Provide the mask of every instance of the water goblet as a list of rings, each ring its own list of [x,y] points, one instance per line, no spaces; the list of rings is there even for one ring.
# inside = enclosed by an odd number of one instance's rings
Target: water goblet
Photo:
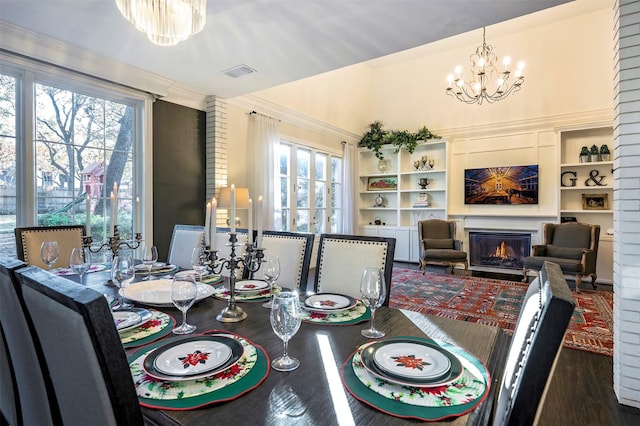
[[[282,356],[274,359],[271,363],[272,368],[278,371],[291,371],[296,369],[300,364],[299,360],[288,355],[288,342],[297,332],[301,324],[301,311],[298,293],[286,291],[275,296],[272,302],[270,317],[270,321],[273,331],[283,342],[284,349]]]
[[[194,248],[192,252],[191,265],[193,269],[198,275],[200,281],[202,281],[203,274],[204,276],[208,270],[208,257],[205,251],[204,247],[200,246]]]
[[[267,258],[263,271],[263,276],[269,285],[269,301],[263,304],[263,307],[268,308],[272,308],[273,292],[273,286],[275,282],[279,278],[280,270],[280,265],[278,256],[272,256]]]
[[[152,279],[151,272],[154,265],[158,259],[158,254],[156,246],[145,246],[142,251],[142,255],[141,262],[146,266],[148,273],[146,277],[142,280],[148,280]]]
[[[366,306],[371,310],[371,324],[369,329],[362,330],[361,333],[364,337],[371,338],[381,338],[385,336],[385,333],[376,329],[374,321],[375,317],[375,310],[382,305],[386,297],[386,290],[384,274],[382,270],[378,268],[365,268],[362,276],[360,290],[362,302]]]
[[[175,334],[188,334],[193,332],[197,327],[187,323],[187,311],[192,306],[196,299],[198,290],[194,274],[184,272],[175,274],[171,288],[171,298],[174,306],[182,312],[183,316],[182,324],[171,331]]]
[[[70,257],[70,267],[73,272],[79,276],[81,285],[83,282],[83,277],[90,267],[91,263],[89,254],[85,253],[85,249],[81,247],[76,247],[72,249]]]
[[[59,249],[57,241],[46,241],[41,244],[40,252],[41,260],[47,265],[48,269],[51,269],[51,266],[57,262],[59,257]]]
[[[135,276],[135,269],[133,259],[130,254],[121,254],[114,257],[111,264],[111,280],[115,286],[119,289],[117,293],[117,304],[113,306],[112,311],[131,309],[134,305],[125,301],[124,297],[121,292],[133,279]]]

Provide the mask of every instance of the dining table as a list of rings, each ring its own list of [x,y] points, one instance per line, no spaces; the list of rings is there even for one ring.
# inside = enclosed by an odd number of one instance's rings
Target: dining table
[[[300,360],[300,366],[292,372],[279,372],[266,365],[264,377],[257,378],[255,386],[231,398],[189,409],[180,408],[160,409],[142,405],[143,416],[151,423],[161,425],[255,425],[395,425],[416,423],[422,420],[387,413],[359,400],[348,390],[343,370],[350,368],[350,360],[359,347],[373,340],[362,337],[361,330],[370,326],[369,320],[346,324],[330,324],[303,322],[289,343],[289,355]],[[509,338],[500,328],[383,306],[375,311],[375,326],[386,334],[385,338],[404,336],[433,340],[460,349],[474,357],[485,367],[488,374],[488,389],[481,402],[468,413],[434,421],[435,424],[482,425],[490,423],[491,413],[504,366]],[[196,302],[188,311],[188,323],[197,327],[192,336],[208,333],[224,332],[239,336],[262,350],[267,362],[283,354],[283,343],[273,332],[270,322],[270,310],[255,302],[237,302],[247,312],[247,318],[238,322],[220,322],[215,318],[228,302],[215,297],[207,297]],[[115,295],[118,289],[109,282],[109,271],[86,274],[82,284],[108,295]],[[152,308],[168,315],[179,325],[182,320],[182,312],[170,306]],[[167,330],[156,340],[147,344],[149,348],[178,337]],[[144,350],[146,346],[124,347],[130,360]]]

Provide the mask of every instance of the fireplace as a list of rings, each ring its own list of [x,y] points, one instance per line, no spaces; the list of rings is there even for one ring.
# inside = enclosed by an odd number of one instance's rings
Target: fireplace
[[[527,233],[505,233],[483,232],[469,232],[469,242],[470,262],[471,266],[480,266],[509,269],[522,269],[523,265],[523,259],[530,255],[531,243],[531,234]]]

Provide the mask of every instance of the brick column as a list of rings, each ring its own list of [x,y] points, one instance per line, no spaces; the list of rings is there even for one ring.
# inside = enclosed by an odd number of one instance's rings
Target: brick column
[[[616,45],[614,52],[614,162],[614,289],[614,391],[620,403],[640,408],[640,269],[637,265],[640,257],[640,156],[640,0],[618,0],[615,7],[614,22],[614,38]]]
[[[228,157],[227,152],[227,101],[215,96],[209,96],[206,100],[206,146],[205,150],[206,160],[206,189],[207,199],[209,200],[219,192],[219,187],[227,187],[228,176],[227,161]],[[226,226],[224,214],[218,213],[216,220],[217,226]]]

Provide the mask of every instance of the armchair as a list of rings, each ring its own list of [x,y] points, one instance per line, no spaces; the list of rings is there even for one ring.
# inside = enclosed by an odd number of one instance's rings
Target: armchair
[[[465,270],[469,269],[468,268],[467,252],[462,251],[462,242],[455,239],[455,222],[436,219],[418,221],[418,231],[420,243],[420,253],[419,262],[420,268],[425,274],[427,264],[431,264],[449,267],[453,272],[453,267],[457,264],[464,264]]]
[[[550,223],[545,224],[543,232],[544,244],[532,246],[532,255],[525,258],[523,262],[523,282],[527,282],[527,271],[532,270],[540,270],[545,261],[557,263],[565,275],[575,275],[575,291],[579,293],[582,277],[591,276],[591,285],[596,289],[596,267],[600,226],[575,222],[558,224]]]

